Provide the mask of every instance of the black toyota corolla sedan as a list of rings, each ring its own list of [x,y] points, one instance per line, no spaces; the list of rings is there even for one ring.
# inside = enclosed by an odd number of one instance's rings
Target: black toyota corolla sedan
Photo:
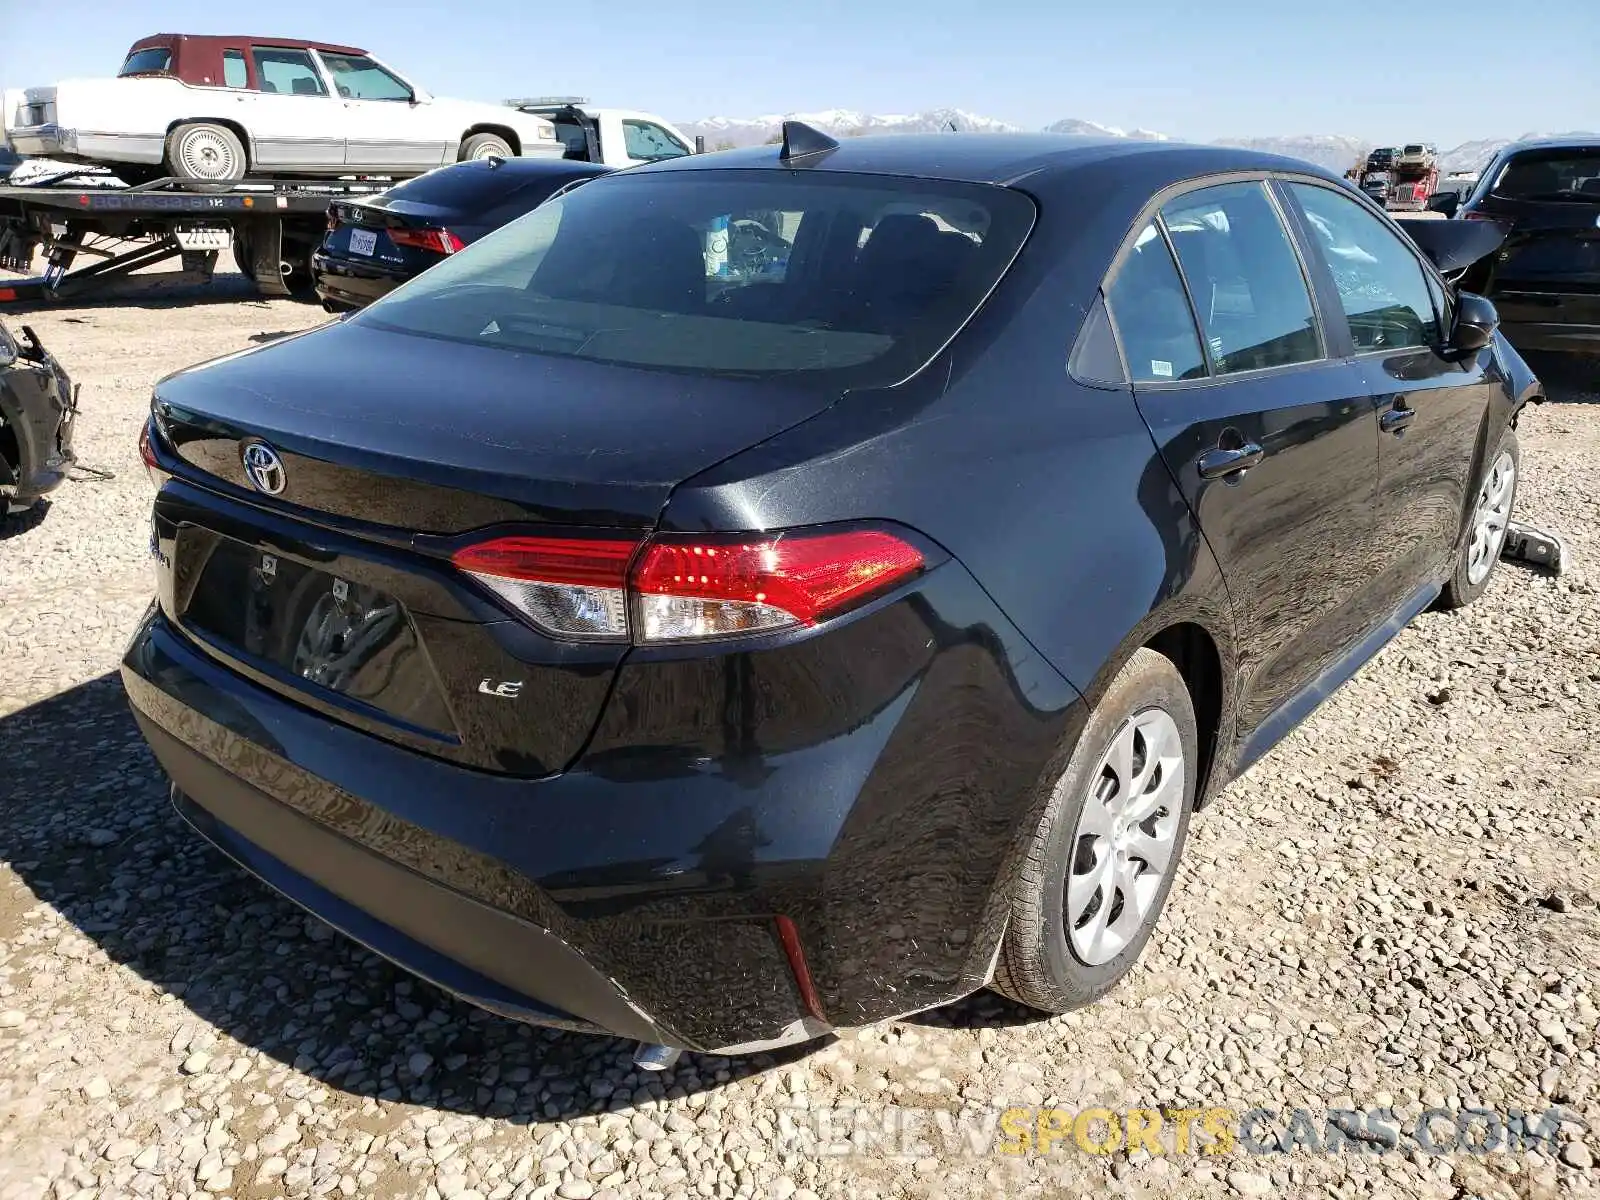
[[[1024,136],[830,139],[792,123],[784,145],[680,160],[601,178],[557,198],[343,321],[169,377],[158,385],[142,451],[158,483],[153,538],[160,592],[124,658],[126,689],[184,816],[234,859],[351,937],[460,996],[525,1021],[640,1039],[645,1062],[674,1048],[744,1052],[936,1006],[988,985],[1047,1012],[1090,1002],[1132,967],[1164,905],[1191,816],[1426,607],[1467,605],[1490,583],[1516,492],[1518,410],[1539,388],[1481,298],[1453,292],[1429,258],[1365,196],[1303,163],[1230,149]],[[730,252],[741,221],[761,227],[758,256]]]
[[[360,308],[480,238],[528,212],[560,190],[613,170],[609,167],[575,160],[489,157],[443,167],[407,181],[369,199],[332,202],[329,207],[327,233],[312,257],[312,276],[318,298],[332,311]]]

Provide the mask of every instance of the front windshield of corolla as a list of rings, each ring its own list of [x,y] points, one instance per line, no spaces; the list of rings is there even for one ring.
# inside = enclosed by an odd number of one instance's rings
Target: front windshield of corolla
[[[941,349],[982,302],[1014,259],[1035,218],[1034,204],[1025,194],[1000,187],[830,172],[804,176],[766,169],[625,174],[591,182],[546,204],[429,270],[352,319],[382,328],[523,352],[570,356],[623,365],[732,376],[824,375],[850,386],[884,385],[906,378]]]

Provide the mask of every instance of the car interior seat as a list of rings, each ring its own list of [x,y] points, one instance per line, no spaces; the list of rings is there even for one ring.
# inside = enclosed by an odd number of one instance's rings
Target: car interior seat
[[[857,256],[852,305],[853,327],[902,336],[914,320],[946,296],[978,248],[967,235],[940,230],[932,218],[921,214],[890,214],[880,219]]]
[[[314,79],[302,76],[294,79],[292,83],[292,93],[296,95],[321,95],[321,89]]]

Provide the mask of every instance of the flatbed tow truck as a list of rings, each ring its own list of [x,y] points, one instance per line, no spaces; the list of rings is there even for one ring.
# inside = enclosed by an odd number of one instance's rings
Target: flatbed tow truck
[[[35,176],[22,183],[0,185],[0,266],[15,272],[30,272],[37,250],[45,250],[46,264],[43,276],[0,280],[0,310],[43,303],[127,300],[210,283],[219,254],[231,248],[241,269],[267,298],[295,295],[310,287],[309,256],[324,234],[330,200],[385,191],[395,180],[249,180],[227,184],[165,178],[134,186],[108,186],[108,175],[75,169]],[[154,272],[147,268],[175,260],[179,269]]]

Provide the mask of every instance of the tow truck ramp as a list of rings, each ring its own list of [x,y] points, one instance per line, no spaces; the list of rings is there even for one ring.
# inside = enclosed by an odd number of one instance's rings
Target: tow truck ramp
[[[0,187],[0,266],[19,273],[32,270],[36,252],[45,250],[45,274],[29,278],[0,280],[0,309],[59,302],[88,303],[144,298],[211,283],[218,255],[231,248],[240,267],[265,297],[286,297],[309,286],[309,257],[325,231],[328,204],[335,199],[375,194],[392,186],[392,181],[330,181],[255,180],[213,184],[170,177],[131,187],[102,186],[102,176],[63,172]],[[153,272],[149,268],[176,260],[177,268]]]

